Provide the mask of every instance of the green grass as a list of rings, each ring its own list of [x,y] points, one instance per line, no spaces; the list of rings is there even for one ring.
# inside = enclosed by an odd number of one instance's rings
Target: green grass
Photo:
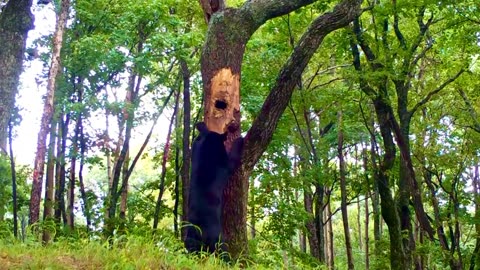
[[[98,241],[74,240],[68,240],[64,239],[46,246],[34,242],[26,243],[4,243],[0,244],[0,269],[121,269],[238,269],[238,266],[227,266],[215,256],[202,256],[200,258],[184,254],[182,250],[170,250],[162,246],[161,242],[146,241],[141,238],[131,237],[121,243],[114,244],[112,248]]]
[[[250,241],[249,248],[249,258],[244,260],[244,264],[226,264],[217,256],[206,254],[195,256],[186,253],[182,242],[169,231],[159,230],[154,233],[149,229],[138,229],[117,237],[109,244],[98,236],[89,236],[79,230],[73,233],[57,232],[53,229],[53,234],[60,233],[56,240],[46,245],[42,245],[39,235],[32,232],[32,228],[28,229],[27,238],[24,242],[14,238],[8,230],[0,228],[0,270],[9,269],[194,269],[323,269],[307,255],[296,251],[280,249],[276,241],[262,241],[258,239]],[[40,228],[34,227],[35,231],[40,231]],[[60,236],[61,235],[70,235],[70,237]]]

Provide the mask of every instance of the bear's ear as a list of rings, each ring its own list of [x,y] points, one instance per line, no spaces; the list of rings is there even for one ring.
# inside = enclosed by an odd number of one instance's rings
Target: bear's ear
[[[198,122],[196,125],[197,130],[202,134],[208,133],[208,129],[205,123],[203,122]]]

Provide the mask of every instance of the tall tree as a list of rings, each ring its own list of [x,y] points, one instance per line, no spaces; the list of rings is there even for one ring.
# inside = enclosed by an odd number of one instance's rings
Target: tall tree
[[[190,161],[191,157],[190,146],[190,136],[191,118],[190,116],[191,112],[190,89],[190,70],[188,66],[186,61],[180,60],[181,67],[183,80],[183,128],[182,151],[182,165],[181,169],[182,187],[182,207],[183,211],[182,214],[182,221],[185,222],[187,218],[188,214],[187,212],[188,208],[188,197],[190,181]],[[185,237],[185,226],[183,226],[181,235],[182,241]]]
[[[14,108],[16,94],[20,75],[22,71],[22,66],[25,50],[27,37],[29,30],[33,29],[33,15],[31,12],[32,0],[9,0],[0,13],[0,44],[2,44],[2,48],[0,51],[0,139],[0,151],[6,151],[6,144],[8,136],[7,128],[10,120],[10,115]]]
[[[344,143],[343,120],[343,112],[340,110],[338,113],[338,144],[337,148],[338,152],[339,166],[340,184],[341,190],[341,207],[343,226],[344,230],[345,244],[346,251],[348,264],[348,269],[354,269],[354,268],[351,239],[347,208],[347,200],[346,177],[347,172],[346,169],[346,165],[344,153]]]
[[[56,79],[61,67],[60,58],[60,54],[63,43],[64,30],[66,26],[67,19],[69,14],[70,0],[62,0],[59,14],[57,15],[56,26],[53,38],[53,48],[48,80],[47,85],[47,95],[45,100],[40,129],[37,140],[37,147],[34,164],[33,179],[30,203],[29,220],[29,224],[35,224],[39,219],[40,203],[43,181],[46,147],[46,139],[52,119],[54,111],[53,103],[56,86]]]
[[[201,69],[204,92],[204,119],[208,129],[222,134],[228,127],[229,133],[226,145],[229,150],[234,139],[240,136],[240,82],[242,61],[246,44],[254,32],[267,21],[273,18],[284,15],[314,2],[314,0],[248,1],[238,8],[226,8],[223,0],[214,1],[200,1],[209,26],[201,58]],[[333,11],[324,14],[315,19],[298,43],[290,57],[283,67],[260,112],[246,135],[242,164],[231,178],[224,192],[223,221],[223,236],[233,257],[238,257],[241,253],[246,252],[247,242],[247,232],[246,228],[247,210],[248,179],[255,165],[271,140],[279,119],[286,107],[303,71],[325,36],[330,32],[348,25],[360,11],[361,0],[345,0],[335,6]]]

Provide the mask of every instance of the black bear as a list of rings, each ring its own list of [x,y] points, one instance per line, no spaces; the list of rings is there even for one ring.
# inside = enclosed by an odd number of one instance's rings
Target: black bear
[[[219,134],[209,130],[204,122],[199,122],[196,126],[199,132],[199,134],[194,141],[192,147],[192,162],[191,179],[189,192],[188,213],[185,246],[189,252],[207,251],[212,253],[216,250],[226,250],[220,246],[216,246],[222,244],[221,236],[222,230],[222,212],[223,192],[230,176],[235,168],[239,165],[243,146],[243,138],[239,138],[234,141],[230,153],[227,153],[224,143],[227,137],[227,133]]]

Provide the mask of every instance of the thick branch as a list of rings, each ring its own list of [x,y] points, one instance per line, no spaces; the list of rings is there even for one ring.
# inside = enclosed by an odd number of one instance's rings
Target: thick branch
[[[395,0],[393,0],[394,18],[394,23],[393,25],[395,34],[402,48],[405,49],[407,48],[406,42],[404,37],[399,28],[399,24],[398,26],[399,20],[397,8],[397,1]]]
[[[285,64],[280,73],[274,86],[266,99],[258,116],[254,121],[246,136],[245,148],[243,155],[243,163],[242,170],[248,175],[270,142],[279,120],[282,114],[287,106],[296,85],[309,61],[323,40],[325,36],[333,31],[346,26],[360,13],[360,6],[363,0],[344,0],[334,8],[333,12],[327,13],[317,18],[302,37],[288,60]],[[279,1],[282,3],[287,1]]]
[[[249,15],[248,17],[253,20],[255,24],[259,26],[268,20],[277,17],[288,14],[293,11],[310,4],[317,0],[252,0],[246,2],[241,8],[241,12]]]

